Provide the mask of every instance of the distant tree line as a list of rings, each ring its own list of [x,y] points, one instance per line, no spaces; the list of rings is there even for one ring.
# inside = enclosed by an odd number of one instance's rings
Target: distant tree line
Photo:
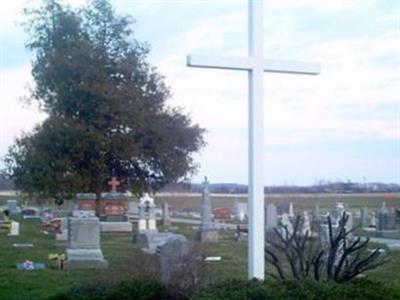
[[[392,183],[358,183],[349,181],[343,182],[340,181],[336,182],[331,182],[319,183],[307,186],[285,185],[268,186],[264,188],[265,193],[345,193],[395,193],[400,192],[400,184]],[[243,194],[247,193],[247,185],[231,183],[217,183],[215,184],[210,184],[209,188],[212,193],[235,194]],[[161,190],[161,192],[201,193],[202,189],[202,184],[192,183],[187,182],[168,185]]]
[[[322,185],[298,186],[293,185],[271,186],[265,187],[265,192],[268,193],[346,193],[400,193],[400,184],[390,183],[371,183],[360,185],[362,184],[352,183],[351,184],[340,182],[331,183]],[[232,194],[243,194],[247,193],[247,185],[230,183],[218,183],[209,185],[211,193]],[[161,189],[161,192],[190,193],[202,193],[202,184],[186,182],[179,182],[181,183],[170,184]],[[4,176],[0,176],[0,190],[14,190],[15,186],[12,180]]]

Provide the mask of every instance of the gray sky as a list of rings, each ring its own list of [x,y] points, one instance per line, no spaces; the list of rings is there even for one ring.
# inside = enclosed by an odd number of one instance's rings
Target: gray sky
[[[322,62],[322,74],[316,77],[269,74],[264,76],[265,100],[264,106],[265,130],[264,164],[265,184],[311,184],[317,178],[363,181],[363,176],[369,181],[400,182],[400,3],[395,1],[264,1],[264,54],[266,58]],[[242,72],[191,69],[185,66],[186,54],[233,55],[246,55],[247,29],[246,1],[155,1],[113,0],[118,13],[130,14],[137,20],[136,35],[138,39],[148,41],[153,48],[149,59],[165,77],[174,95],[168,104],[181,106],[197,122],[208,130],[206,137],[208,145],[195,159],[202,165],[194,182],[207,175],[212,182],[247,182],[247,76]],[[24,107],[18,99],[29,94],[26,89],[30,83],[30,53],[24,49],[25,34],[14,24],[22,18],[20,12],[27,1],[17,0],[2,2],[0,13],[0,86],[2,106],[0,113],[0,155],[4,155],[15,137],[28,130],[46,117],[36,109]],[[85,2],[80,1],[69,1],[76,6]]]

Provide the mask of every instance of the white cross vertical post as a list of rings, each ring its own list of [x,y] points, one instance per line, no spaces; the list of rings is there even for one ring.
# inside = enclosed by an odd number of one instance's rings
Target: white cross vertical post
[[[248,95],[249,99],[249,119],[248,170],[249,190],[248,194],[249,216],[249,227],[248,270],[249,278],[253,278],[264,279],[265,268],[264,255],[264,238],[265,234],[264,223],[264,192],[263,169],[263,72],[286,73],[294,74],[317,75],[320,71],[320,65],[317,63],[307,63],[267,60],[263,59],[263,12],[262,1],[256,0],[249,0],[248,13],[248,44],[249,56],[244,58],[240,57],[228,58],[224,57],[192,56],[187,56],[187,65],[191,67],[242,70],[249,72],[249,91]]]
[[[248,107],[249,111],[248,124],[248,196],[249,218],[248,270],[250,278],[255,277],[260,279],[264,279],[264,271],[265,267],[264,256],[264,197],[263,170],[263,34],[262,1],[249,1],[248,13],[248,55],[254,60],[252,69],[248,73],[249,78],[248,83]]]

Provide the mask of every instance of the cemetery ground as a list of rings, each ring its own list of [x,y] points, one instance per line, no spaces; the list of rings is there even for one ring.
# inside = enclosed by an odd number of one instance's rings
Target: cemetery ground
[[[49,253],[62,253],[64,249],[56,247],[54,235],[46,235],[41,231],[39,220],[24,220],[17,218],[21,224],[21,235],[16,237],[8,237],[3,231],[0,235],[0,299],[42,299],[67,290],[74,286],[101,284],[109,284],[132,278],[145,279],[154,279],[156,275],[154,256],[143,253],[136,244],[132,242],[132,233],[101,233],[101,246],[105,258],[110,262],[110,268],[103,270],[58,270],[50,268],[51,263],[48,259]],[[233,238],[233,231],[221,231],[219,243],[202,244],[205,256],[222,256],[222,261],[206,262],[202,263],[203,282],[218,282],[228,278],[234,278],[247,279],[247,241],[235,242]],[[296,211],[300,212],[305,209],[312,210],[314,205],[318,203],[321,209],[332,207],[336,201],[340,201],[348,204],[351,209],[355,210],[367,204],[370,208],[378,208],[383,201],[394,201],[389,204],[400,206],[400,195],[395,196],[371,194],[367,195],[326,195],[317,197],[300,195],[287,195],[268,198],[277,205],[292,201]],[[390,251],[383,245],[378,246],[387,250],[390,261],[379,268],[367,273],[368,278],[374,279],[400,288],[400,278],[398,274],[400,267],[400,251]],[[197,208],[200,202],[200,196],[175,197],[163,195],[157,199],[158,203],[165,201],[174,206]],[[46,270],[22,271],[16,269],[16,263],[24,261],[28,259],[37,262],[44,262],[47,266]],[[213,206],[218,207],[229,206],[234,200],[245,201],[245,196],[237,198],[233,197],[212,197]],[[189,240],[194,240],[194,232],[191,225],[173,224],[177,228],[175,232],[184,234]],[[14,248],[13,243],[33,243],[33,248]],[[0,197],[1,204],[12,197]],[[379,245],[370,245],[374,247]]]

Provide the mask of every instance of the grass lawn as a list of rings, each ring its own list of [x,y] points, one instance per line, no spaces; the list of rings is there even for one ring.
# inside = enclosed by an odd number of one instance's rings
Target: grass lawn
[[[17,237],[8,237],[5,232],[0,232],[0,299],[43,299],[56,293],[70,288],[75,285],[94,283],[105,284],[131,278],[151,278],[156,276],[154,256],[144,254],[133,242],[130,234],[102,234],[101,239],[102,248],[105,258],[111,263],[108,270],[54,270],[50,268],[50,263],[47,259],[48,253],[63,253],[64,249],[56,247],[54,236],[42,234],[38,220],[19,220],[21,224],[21,235]],[[246,278],[247,260],[247,242],[233,242],[233,231],[223,231],[221,235],[221,241],[216,244],[203,244],[202,246],[207,255],[214,256],[222,256],[222,261],[210,262],[205,263],[203,271],[205,282],[213,282],[228,278]],[[389,252],[390,262],[378,269],[368,273],[369,277],[400,286],[400,278],[398,274],[400,270],[400,252]],[[317,198],[313,197],[294,199],[276,197],[271,200],[280,205],[293,200],[296,209],[312,208],[317,201],[321,208],[333,205],[338,199],[334,197],[330,198]],[[357,208],[367,203],[371,207],[379,207],[385,195],[372,197],[346,197],[341,201],[348,202],[351,208]],[[45,262],[48,266],[47,270],[29,271],[18,271],[15,264],[28,259],[37,262]],[[173,205],[188,205],[195,206],[200,199],[194,197],[182,198],[164,198],[157,201],[166,201]],[[194,235],[191,227],[180,225],[177,232],[185,234],[189,239],[193,239]],[[34,247],[30,249],[13,248],[13,243],[33,243]],[[227,205],[235,199],[216,197],[217,206]],[[1,197],[0,204],[6,200],[12,197]],[[395,203],[399,205],[400,201],[396,198]]]

